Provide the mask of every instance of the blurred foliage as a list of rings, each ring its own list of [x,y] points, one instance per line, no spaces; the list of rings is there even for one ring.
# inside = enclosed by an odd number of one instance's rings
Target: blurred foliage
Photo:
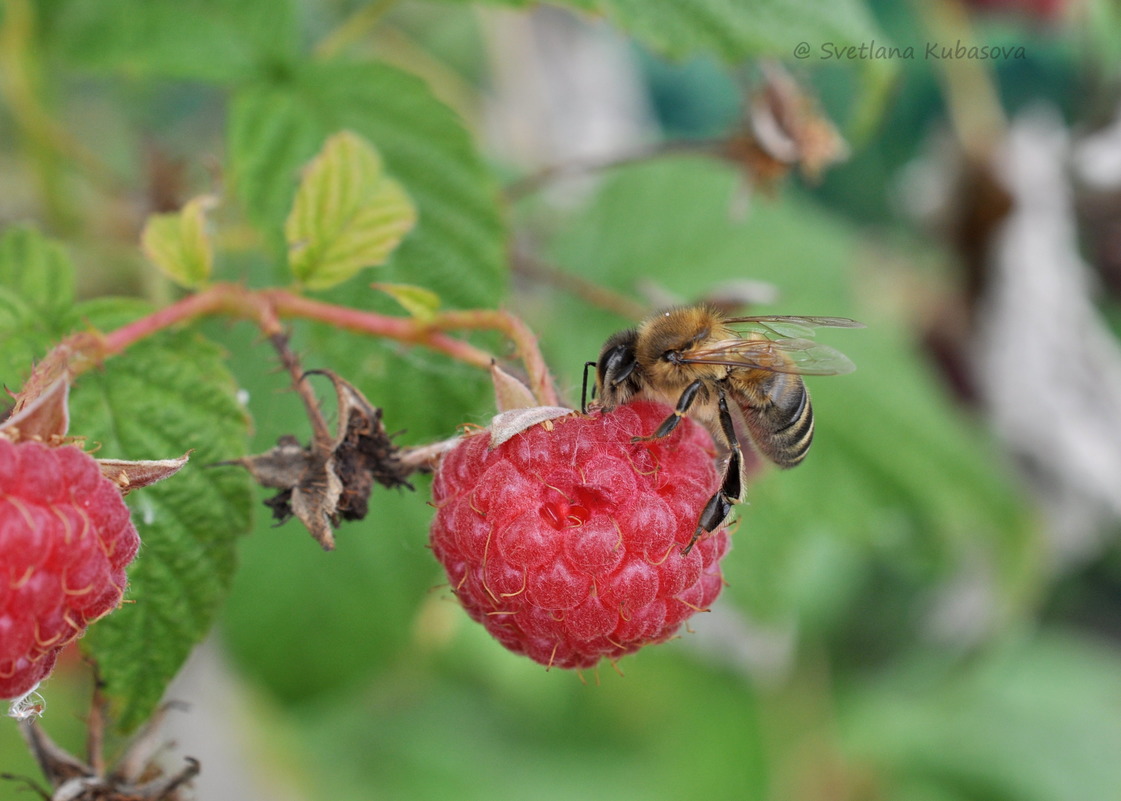
[[[781,299],[765,312],[857,316],[869,329],[821,334],[860,365],[855,375],[809,381],[818,416],[815,448],[804,467],[760,474],[741,509],[720,607],[674,641],[581,677],[547,671],[500,648],[453,604],[425,544],[427,478],[412,493],[375,490],[369,519],[340,528],[338,551],[325,555],[292,523],[275,529],[238,472],[203,465],[271,447],[283,432],[307,438],[304,410],[254,328],[218,320],[156,337],[84,375],[75,389],[72,427],[113,458],[155,458],[197,449],[183,476],[130,499],[147,546],[132,575],[133,597],[164,598],[168,607],[126,608],[93,628],[88,640],[135,725],[213,619],[250,702],[219,722],[262,742],[260,772],[292,776],[294,798],[546,798],[981,801],[1104,799],[1121,794],[1117,545],[1085,573],[1056,577],[1041,543],[1042,519],[992,434],[926,358],[917,318],[959,280],[947,248],[900,214],[899,177],[947,118],[943,65],[925,60],[790,60],[796,43],[924,45],[946,4],[851,0],[556,1],[591,26],[613,25],[644,81],[659,138],[716,138],[740,123],[744,88],[759,57],[781,57],[852,136],[852,158],[814,186],[793,178],[771,194],[751,191],[739,166],[700,155],[639,159],[515,201],[502,198],[500,177],[522,176],[514,154],[487,147],[486,113],[498,40],[490,27],[499,15],[532,13],[531,3],[322,0],[2,0],[0,29],[0,381],[15,390],[53,342],[72,330],[111,329],[178,295],[139,255],[144,220],[212,192],[222,200],[206,217],[217,277],[261,287],[289,283],[284,226],[304,167],[334,133],[350,129],[373,144],[417,208],[418,224],[386,263],[316,297],[396,315],[401,309],[370,280],[425,286],[448,308],[508,307],[530,322],[570,403],[577,403],[582,365],[649,295],[689,303],[730,278],[773,283]],[[979,42],[1024,44],[1027,58],[986,64],[1006,111],[1049,97],[1073,123],[1104,120],[1116,95],[1117,13],[1107,0],[1068,0],[1069,22],[1042,15],[1031,2],[964,18]],[[407,444],[435,441],[493,414],[487,375],[441,356],[310,324],[293,324],[293,343],[307,368],[331,368],[355,382]],[[47,727],[63,744],[80,750],[82,668],[72,659],[51,683]],[[34,774],[11,723],[0,720],[0,772]],[[0,781],[0,799],[23,797],[17,784]],[[503,353],[496,336],[470,338]]]

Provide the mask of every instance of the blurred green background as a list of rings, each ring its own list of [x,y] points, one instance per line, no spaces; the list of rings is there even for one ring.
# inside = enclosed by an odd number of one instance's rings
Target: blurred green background
[[[325,294],[331,301],[400,314],[367,280],[411,282],[435,289],[448,307],[507,307],[530,323],[570,403],[577,403],[582,365],[635,309],[729,294],[728,282],[750,280],[749,305],[766,313],[856,316],[869,328],[821,334],[854,359],[856,374],[808,380],[818,417],[814,450],[802,468],[760,475],[740,509],[721,600],[677,639],[584,675],[548,670],[503,650],[457,608],[426,545],[428,479],[412,494],[376,490],[369,519],[340,529],[337,551],[325,555],[294,522],[275,529],[259,504],[218,623],[168,693],[190,706],[168,720],[169,766],[188,754],[202,759],[198,799],[787,799],[791,801],[1085,801],[1121,798],[1121,425],[1118,291],[1121,287],[1120,9],[1110,0],[974,0],[970,2],[569,2],[552,4],[329,0],[145,2],[139,0],[2,0],[0,10],[0,226],[30,222],[68,250],[82,299],[126,294],[165,304],[177,291],[144,263],[136,242],[145,217],[208,191],[224,197],[215,217],[220,277],[260,286],[286,283],[278,234],[298,170],[328,133],[349,126],[371,139],[420,206],[421,225],[387,266]],[[360,386],[406,445],[441,439],[494,413],[486,375],[427,352],[298,323],[292,333],[306,366],[334,369]],[[713,157],[712,143],[760,130],[766,115],[751,106],[774,69],[781,62],[813,110],[836,123],[850,156],[814,181],[805,149],[770,183],[744,163]],[[283,432],[306,436],[306,421],[267,347],[249,325],[210,320],[198,328],[221,346],[253,419],[252,452],[267,450]],[[80,751],[88,676],[74,659],[50,682],[45,727],[61,742]],[[11,720],[0,721],[0,772],[35,775]],[[1009,58],[927,57],[929,43],[1009,47]],[[830,58],[824,44],[875,44],[897,47],[896,55]],[[17,782],[0,782],[0,799],[29,797]],[[477,336],[478,343],[505,353],[497,337]],[[13,390],[27,374],[1,376]]]

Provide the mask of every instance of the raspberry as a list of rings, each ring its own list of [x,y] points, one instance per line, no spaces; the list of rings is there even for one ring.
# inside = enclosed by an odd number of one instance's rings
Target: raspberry
[[[483,625],[505,647],[548,666],[586,669],[605,657],[611,660],[671,637],[688,617],[713,603],[723,586],[719,562],[730,544],[724,528],[703,537],[687,555],[681,552],[694,532],[701,509],[719,485],[712,439],[704,428],[685,418],[668,438],[632,443],[632,437],[650,435],[672,410],[661,404],[635,401],[609,412],[567,416],[531,427],[491,450],[487,432],[469,435],[443,458],[432,487],[437,513],[431,528],[431,547],[445,569],[453,591],[471,617]]]
[[[103,477],[96,460],[74,446],[51,448],[33,440],[15,444],[0,436],[0,699],[16,698],[25,694],[50,673],[60,649],[83,633],[89,623],[117,608],[126,584],[125,568],[137,554],[139,539],[117,485]]]

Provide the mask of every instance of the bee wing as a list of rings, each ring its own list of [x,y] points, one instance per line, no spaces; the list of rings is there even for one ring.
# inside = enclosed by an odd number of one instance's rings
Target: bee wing
[[[782,339],[798,339],[813,338],[815,329],[827,327],[838,328],[864,328],[864,323],[844,317],[765,315],[728,318],[724,321],[731,325],[757,331],[767,336]]]
[[[736,338],[719,341],[708,346],[691,351],[688,356],[681,359],[681,363],[720,365],[736,368],[769,370],[775,372],[803,375],[837,375],[851,372],[856,368],[850,359],[840,352],[830,347],[805,338],[754,339]]]

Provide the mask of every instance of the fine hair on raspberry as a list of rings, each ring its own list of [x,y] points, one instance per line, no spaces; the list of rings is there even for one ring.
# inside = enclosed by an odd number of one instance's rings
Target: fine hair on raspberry
[[[687,618],[713,604],[723,585],[720,562],[730,543],[723,527],[703,536],[689,553],[682,552],[697,528],[698,514],[721,483],[712,436],[701,426],[686,418],[667,438],[635,442],[633,438],[649,436],[673,409],[646,401],[627,404],[607,413],[574,414],[532,426],[492,449],[488,431],[466,436],[443,460],[434,479],[433,496],[437,511],[431,530],[431,545],[465,611],[505,647],[550,667],[587,668],[672,637]]]

